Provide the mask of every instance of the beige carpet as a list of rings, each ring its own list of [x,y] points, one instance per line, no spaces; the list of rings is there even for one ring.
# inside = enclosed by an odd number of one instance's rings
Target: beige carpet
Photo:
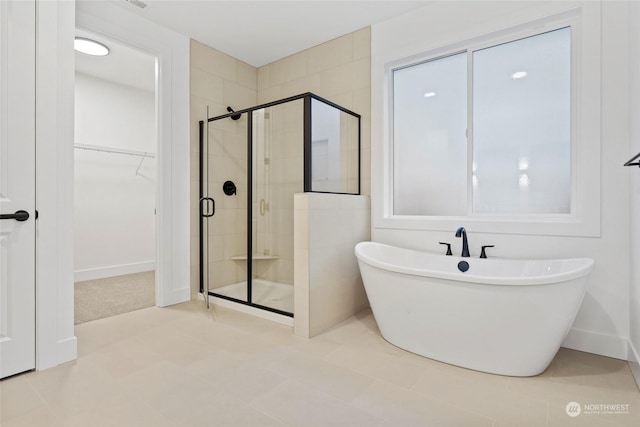
[[[75,324],[112,316],[148,307],[155,305],[155,271],[144,272],[101,279],[85,281],[75,283],[75,299],[74,303],[75,313]]]

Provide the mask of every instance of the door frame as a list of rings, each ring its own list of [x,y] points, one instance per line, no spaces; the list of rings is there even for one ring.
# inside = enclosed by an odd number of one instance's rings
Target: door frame
[[[191,296],[190,282],[189,173],[189,39],[152,22],[125,8],[131,5],[108,2],[76,2],[72,0],[37,1],[36,154],[36,205],[40,215],[37,223],[36,254],[36,369],[42,370],[77,358],[77,342],[74,332],[73,257],[73,169],[74,61],[73,40],[77,26],[151,53],[158,58],[158,162],[157,269],[158,281],[156,305],[166,306],[189,300]]]
[[[189,279],[189,139],[189,39],[180,35],[181,41],[171,40],[154,25],[132,13],[118,7],[104,12],[104,5],[84,2],[81,10],[76,9],[76,27],[108,38],[127,45],[156,57],[156,113],[157,165],[156,202],[157,207],[156,226],[156,288],[155,299],[156,305],[162,307],[189,300],[191,295]],[[179,52],[180,42],[184,42],[187,51]],[[175,249],[182,246],[184,251]],[[183,63],[175,63],[182,58]],[[96,14],[90,14],[95,9]],[[184,92],[179,92],[181,86]]]

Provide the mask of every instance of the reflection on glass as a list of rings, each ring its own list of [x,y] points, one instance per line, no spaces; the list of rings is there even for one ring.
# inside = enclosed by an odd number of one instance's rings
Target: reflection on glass
[[[311,191],[358,194],[359,190],[359,123],[358,118],[313,98],[311,104]]]
[[[303,100],[297,100],[252,111],[252,216],[251,220],[252,228],[251,302],[266,307],[283,312],[293,313],[293,194],[303,192],[303,175],[304,171],[303,150],[304,133],[303,118]]]

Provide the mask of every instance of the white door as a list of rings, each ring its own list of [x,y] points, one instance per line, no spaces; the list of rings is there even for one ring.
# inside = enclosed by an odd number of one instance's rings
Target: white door
[[[0,219],[0,378],[35,369],[35,0],[0,0]]]

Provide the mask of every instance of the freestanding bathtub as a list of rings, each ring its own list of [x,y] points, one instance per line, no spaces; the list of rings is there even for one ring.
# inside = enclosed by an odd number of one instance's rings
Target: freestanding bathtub
[[[584,296],[587,276],[593,268],[594,260],[586,258],[550,260],[515,260],[464,258],[415,251],[372,242],[363,242],[356,245],[355,250],[369,302],[382,336],[389,342],[403,349],[432,359],[467,368],[490,373],[513,376],[533,376],[543,372],[554,357],[573,322]],[[470,268],[464,273],[457,268],[460,261],[466,261]]]

